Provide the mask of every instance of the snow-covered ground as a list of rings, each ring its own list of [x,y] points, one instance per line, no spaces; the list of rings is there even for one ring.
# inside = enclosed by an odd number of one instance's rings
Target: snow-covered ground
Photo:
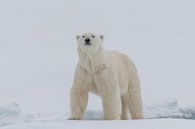
[[[195,0],[163,0],[159,1],[153,0],[139,0],[141,1],[125,0],[116,1],[108,0],[85,0],[85,2],[77,0],[0,0],[0,105],[4,105],[13,102],[19,103],[24,110],[31,112],[65,112],[69,110],[69,92],[72,82],[73,75],[76,63],[78,59],[77,56],[75,35],[85,32],[96,32],[105,35],[105,48],[119,51],[128,54],[136,64],[141,79],[143,99],[146,102],[153,100],[159,101],[167,98],[175,98],[181,106],[186,106],[195,105],[194,99],[195,97],[195,59]],[[89,109],[101,109],[101,103],[100,98],[90,95]]]
[[[169,119],[157,119],[155,120],[145,120],[127,121],[67,121],[49,122],[37,122],[25,124],[19,124],[0,128],[3,129],[110,129],[108,128],[117,129],[121,128],[124,129],[187,129],[194,129],[195,125],[195,122],[190,120]]]
[[[108,0],[54,0],[0,0],[0,129],[40,129],[45,128],[49,129],[74,128],[114,128],[132,128],[137,129],[141,128],[168,129],[184,129],[194,127],[195,121],[188,119],[195,119],[195,58],[195,1],[193,0],[122,0],[118,1]],[[103,121],[70,121],[66,120],[69,115],[69,93],[72,81],[75,65],[78,59],[76,49],[76,45],[75,35],[84,32],[96,32],[105,35],[105,47],[128,54],[134,61],[138,69],[142,86],[142,94],[146,120],[105,122]],[[101,100],[97,96],[90,94],[88,109],[85,119],[102,120],[102,111]]]
[[[27,113],[21,110],[19,104],[13,103],[10,104],[2,107],[0,107],[0,126],[7,128],[13,129],[18,128],[16,129],[31,128],[35,128],[39,129],[40,128],[47,127],[48,129],[56,127],[57,128],[71,127],[74,122],[67,120],[69,116],[68,112],[64,114],[62,113],[54,112],[56,113],[38,113],[34,114],[30,113]],[[145,120],[141,120],[132,122],[124,122],[125,125],[122,124],[122,127],[125,127],[126,123],[128,125],[127,127],[131,125],[130,123],[134,123],[133,126],[135,126],[137,122],[141,124],[145,124],[149,122],[150,125],[151,121],[155,119],[163,119],[162,121],[160,120],[155,120],[158,122],[162,123],[166,122],[170,120],[174,122],[184,121],[184,119],[195,119],[195,108],[193,107],[179,107],[177,101],[175,100],[168,101],[159,103],[155,102],[147,104],[144,105]],[[85,120],[93,120],[97,121],[103,120],[103,112],[101,111],[89,110],[85,113]],[[85,121],[86,126],[92,126],[95,122],[88,121],[89,125]],[[81,123],[81,128],[83,123],[76,122],[79,124],[74,127],[78,128]],[[107,123],[100,122],[102,126]],[[195,126],[195,122],[193,121],[188,123],[193,123]],[[152,125],[148,126],[156,126],[156,124]],[[101,129],[101,126],[96,127]],[[169,122],[169,124],[174,124],[171,122]],[[180,119],[178,120],[174,120],[172,119]],[[119,121],[115,123],[115,124],[120,122]],[[144,127],[143,125],[139,127]],[[165,118],[169,118],[170,119],[165,119]]]

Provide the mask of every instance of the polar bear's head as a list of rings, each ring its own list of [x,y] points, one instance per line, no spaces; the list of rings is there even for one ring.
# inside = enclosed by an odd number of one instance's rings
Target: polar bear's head
[[[78,47],[82,49],[83,50],[90,50],[95,51],[99,49],[97,48],[101,48],[103,43],[104,36],[103,35],[99,35],[92,33],[85,33],[81,35],[78,35],[76,36],[78,44]]]

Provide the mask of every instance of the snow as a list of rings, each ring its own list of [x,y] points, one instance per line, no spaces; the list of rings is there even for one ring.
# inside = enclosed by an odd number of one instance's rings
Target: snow
[[[0,107],[0,126],[16,123],[25,122],[29,122],[33,120],[33,115],[31,114],[22,112],[20,106],[19,108],[19,104],[15,103],[11,103],[11,104],[4,106]]]
[[[109,128],[116,129],[120,128],[127,129],[131,128],[136,129],[141,129],[145,128],[152,129],[185,129],[186,127],[189,129],[194,129],[195,126],[195,122],[190,120],[169,119],[159,119],[153,120],[149,119],[151,120],[143,120],[125,121],[68,121],[48,122],[37,122],[25,124],[20,124],[2,127],[2,129],[84,129],[88,128],[99,129],[107,129]]]
[[[180,111],[180,112],[184,114],[184,118],[189,119],[195,119],[195,106],[191,106],[187,107],[183,107],[179,109]]]
[[[156,118],[183,118],[184,114],[185,113],[183,113],[179,110],[180,108],[178,105],[177,101],[175,100],[171,100],[171,99],[164,102],[155,102],[149,103],[145,105],[144,104],[145,110],[144,109],[145,114],[145,118],[153,119]]]
[[[58,128],[57,124],[59,124],[63,127],[59,127],[59,128],[72,126],[71,125],[71,123],[74,123],[69,120],[67,120],[70,114],[68,112],[63,114],[63,113],[56,112],[52,113],[38,113],[34,114],[30,113],[27,113],[21,110],[21,108],[19,104],[13,103],[10,104],[5,106],[0,107],[0,126],[13,129],[16,127],[22,129],[20,126],[24,126],[26,128],[34,128],[36,127],[38,129],[42,127],[47,127],[47,125],[49,129],[54,126],[54,127]],[[165,122],[169,120],[174,121],[173,119],[180,119],[177,121],[186,121],[186,119],[195,119],[195,110],[194,106],[186,107],[180,108],[182,107],[178,107],[178,104],[176,100],[173,100],[169,99],[168,101],[159,103],[157,102],[149,103],[144,105],[145,120],[150,122],[149,119],[157,120],[158,121],[157,119],[161,119],[163,120],[159,122]],[[102,121],[103,119],[103,113],[102,111],[92,110],[88,110],[85,114],[85,120],[92,124],[92,123],[95,123],[87,120],[89,120]],[[69,124],[70,124],[70,125],[62,124],[63,122]],[[142,124],[144,120],[139,120]],[[89,126],[90,124],[86,124],[86,126]],[[100,123],[104,123],[103,125],[105,124],[104,122],[100,122]],[[169,118],[170,119],[165,119],[165,118]],[[136,120],[135,125],[137,122]],[[169,122],[172,124],[174,123]],[[54,123],[54,125],[51,124]],[[83,122],[86,123],[88,122]],[[99,128],[102,126],[98,127]]]

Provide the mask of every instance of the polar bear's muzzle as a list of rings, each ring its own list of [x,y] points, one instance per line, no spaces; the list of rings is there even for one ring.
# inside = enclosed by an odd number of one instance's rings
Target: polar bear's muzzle
[[[86,38],[85,40],[85,44],[83,45],[92,45],[91,42],[90,38]]]

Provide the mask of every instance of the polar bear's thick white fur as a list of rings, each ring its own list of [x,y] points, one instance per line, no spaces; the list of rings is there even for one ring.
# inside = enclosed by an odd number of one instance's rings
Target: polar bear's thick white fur
[[[83,119],[84,112],[85,112],[88,101],[88,93],[92,92],[101,97],[102,99],[104,114],[104,119],[109,120],[128,119],[128,115],[130,111],[132,119],[143,119],[142,101],[141,97],[140,84],[136,68],[132,61],[127,57],[129,56],[113,51],[108,51],[103,48],[103,36],[92,33],[86,33],[81,35],[77,36],[79,61],[77,65],[71,90],[71,98],[70,102],[71,108],[71,113],[70,120],[79,120]]]

